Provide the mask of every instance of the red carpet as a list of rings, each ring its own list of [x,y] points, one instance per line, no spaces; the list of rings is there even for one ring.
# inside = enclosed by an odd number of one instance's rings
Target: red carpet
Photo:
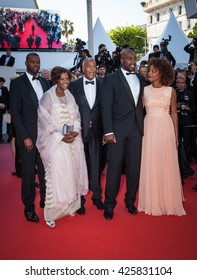
[[[26,22],[24,26],[25,30],[23,34],[20,33],[18,27],[18,23],[17,26],[16,33],[21,37],[20,48],[23,49],[29,48],[27,44],[26,40],[32,32],[31,27],[33,23],[35,26],[35,30],[33,38],[35,41],[36,36],[37,35],[41,37],[41,44],[39,48],[42,49],[47,49],[48,47],[47,37],[47,33],[43,31],[43,29],[39,26],[37,24],[35,20],[34,19],[30,19],[30,20]],[[62,47],[62,46],[61,42],[57,43],[55,40],[52,45],[52,48],[55,49],[61,49]],[[34,42],[32,46],[32,50],[36,48],[35,42]],[[7,48],[9,47],[6,41],[4,47]]]
[[[0,144],[0,192],[1,218],[0,259],[5,260],[80,260],[171,260],[197,260],[196,220],[197,222],[197,192],[190,187],[197,182],[196,174],[193,178],[185,180],[184,190],[186,201],[184,205],[188,215],[182,217],[166,216],[154,217],[139,213],[135,216],[130,215],[127,211],[124,205],[123,200],[125,188],[125,177],[122,178],[121,190],[118,197],[118,202],[114,214],[114,219],[110,221],[106,221],[103,217],[103,212],[98,210],[91,202],[91,194],[87,195],[86,210],[86,216],[81,216],[77,215],[73,218],[67,217],[61,219],[57,221],[57,227],[54,229],[49,229],[45,224],[43,217],[43,209],[39,208],[39,194],[37,194],[36,211],[41,221],[35,224],[26,221],[23,214],[23,206],[20,197],[20,179],[10,174],[13,169],[13,161],[9,144]],[[104,187],[105,176],[103,176],[103,185]]]

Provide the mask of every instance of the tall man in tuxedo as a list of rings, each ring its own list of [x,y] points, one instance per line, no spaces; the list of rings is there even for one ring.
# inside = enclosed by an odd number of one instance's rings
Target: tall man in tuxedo
[[[125,162],[126,184],[125,204],[130,214],[137,214],[137,210],[134,205],[135,201],[139,178],[141,155],[141,147],[143,131],[143,120],[144,116],[142,102],[142,97],[144,85],[144,78],[138,74],[135,74],[136,66],[136,54],[134,50],[128,49],[124,49],[121,53],[121,68],[111,74],[106,75],[102,84],[101,97],[101,107],[104,132],[103,144],[108,144],[107,165],[107,173],[104,205],[105,205],[104,217],[108,220],[113,219],[113,210],[116,205],[116,197],[119,191],[122,167],[124,160]]]
[[[78,79],[71,82],[69,89],[73,95],[79,108],[80,114],[81,116],[82,134],[88,170],[89,182],[90,188],[93,192],[92,199],[94,206],[95,204],[99,210],[105,209],[101,199],[101,190],[100,181],[102,169],[102,137],[103,133],[100,106],[100,90],[102,81],[96,77],[96,63],[93,58],[89,57],[83,61],[83,78]],[[82,198],[82,206],[78,214],[85,214],[84,202],[85,204],[84,198]]]
[[[40,207],[44,208],[45,192],[44,167],[38,151],[36,147],[37,131],[37,110],[40,98],[42,97],[43,93],[49,89],[48,81],[44,78],[38,76],[38,72],[40,68],[40,56],[36,53],[29,53],[26,58],[26,72],[19,77],[11,81],[10,88],[10,105],[12,121],[16,130],[17,141],[21,158],[22,176],[21,191],[22,201],[24,205],[24,212],[25,216],[28,221],[36,222],[40,221],[35,212],[35,208],[34,201],[36,192],[35,189],[35,165],[37,168],[38,176],[40,184]]]
[[[10,49],[6,49],[6,54],[2,55],[0,58],[0,65],[3,66],[10,66],[10,67],[14,66],[15,60],[15,56],[14,58],[11,54],[11,50]]]

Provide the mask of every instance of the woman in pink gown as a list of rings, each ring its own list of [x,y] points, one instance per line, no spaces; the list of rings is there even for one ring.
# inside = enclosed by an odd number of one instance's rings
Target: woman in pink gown
[[[139,189],[138,210],[151,215],[176,215],[180,216],[186,214],[182,203],[184,199],[183,196],[182,186],[178,161],[178,122],[176,106],[176,92],[170,85],[174,80],[174,70],[168,62],[159,58],[153,58],[149,61],[148,70],[148,79],[152,84],[146,87],[145,86],[143,100],[146,110],[146,114],[144,122],[144,133],[142,151],[141,169],[140,176]]]

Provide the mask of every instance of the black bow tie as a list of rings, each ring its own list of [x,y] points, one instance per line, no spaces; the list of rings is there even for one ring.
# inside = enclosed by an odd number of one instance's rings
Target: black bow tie
[[[33,81],[37,79],[38,80],[40,80],[40,77],[38,76],[36,77],[32,77],[32,79]]]
[[[87,81],[86,79],[85,84],[88,85],[86,84],[90,84],[94,85],[94,81]]]
[[[126,75],[131,75],[129,74],[135,75],[137,73],[133,72],[126,72]]]

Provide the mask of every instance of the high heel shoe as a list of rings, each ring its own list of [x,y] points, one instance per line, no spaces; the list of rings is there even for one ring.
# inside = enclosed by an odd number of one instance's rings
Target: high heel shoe
[[[46,221],[46,225],[51,228],[55,228],[56,224],[55,221]]]

